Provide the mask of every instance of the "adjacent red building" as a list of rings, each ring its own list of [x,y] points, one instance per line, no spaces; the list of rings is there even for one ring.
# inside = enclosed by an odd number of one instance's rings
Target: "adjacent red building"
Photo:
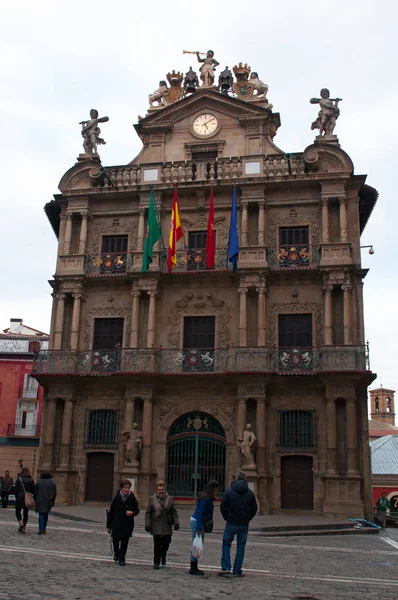
[[[37,455],[41,424],[43,389],[31,375],[34,352],[48,348],[48,334],[23,324],[22,319],[11,319],[9,328],[5,329],[0,335],[0,474],[9,469],[10,473],[14,478],[18,471],[21,457],[24,466],[28,467],[35,473],[37,466]]]

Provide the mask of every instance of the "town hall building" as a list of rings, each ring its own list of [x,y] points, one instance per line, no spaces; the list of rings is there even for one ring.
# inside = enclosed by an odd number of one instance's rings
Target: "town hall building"
[[[60,180],[59,191],[44,209],[59,242],[56,271],[52,281],[53,305],[49,349],[37,353],[33,370],[45,392],[39,468],[53,471],[60,502],[110,501],[121,477],[129,477],[142,504],[154,492],[156,479],[165,479],[169,491],[180,503],[191,503],[208,479],[218,479],[222,493],[237,469],[244,468],[263,514],[286,510],[309,510],[322,515],[370,515],[372,509],[366,387],[375,379],[368,364],[365,341],[362,287],[367,271],[361,268],[360,237],[377,200],[377,191],[365,183],[366,175],[356,175],[349,155],[341,148],[333,130],[340,110],[326,89],[314,100],[314,127],[320,131],[312,144],[289,155],[275,144],[281,117],[267,100],[267,87],[245,63],[223,71],[216,82],[213,56],[208,51],[199,76],[191,68],[186,75],[173,71],[150,98],[148,113],[134,127],[143,144],[139,156],[121,166],[102,166],[97,146],[101,141],[98,123],[108,122],[94,110],[82,125],[84,152]],[[173,198],[177,195],[183,235],[176,248],[174,268],[169,272],[167,257]],[[148,211],[154,209],[164,237],[154,243],[150,267],[143,270],[144,249],[152,232]],[[238,213],[238,250],[236,271],[231,260],[231,217],[235,195]],[[215,261],[209,261],[207,239],[210,229],[215,232]],[[214,221],[209,221],[210,196],[214,196]],[[101,126],[103,136],[111,123]]]

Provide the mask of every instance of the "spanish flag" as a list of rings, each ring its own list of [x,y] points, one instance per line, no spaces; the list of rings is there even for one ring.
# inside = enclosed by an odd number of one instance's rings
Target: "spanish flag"
[[[170,274],[176,265],[176,246],[178,241],[183,237],[183,233],[179,210],[178,203],[178,197],[177,188],[175,188],[172,209],[171,218],[169,239],[168,256],[168,270]]]

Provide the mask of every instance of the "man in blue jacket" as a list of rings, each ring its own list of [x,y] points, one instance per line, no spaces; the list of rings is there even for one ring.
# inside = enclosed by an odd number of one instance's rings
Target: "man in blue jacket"
[[[253,492],[249,489],[244,472],[240,471],[236,473],[234,480],[229,488],[224,492],[221,503],[220,509],[223,517],[226,522],[223,538],[221,564],[221,570],[218,575],[228,575],[231,570],[231,561],[230,554],[232,542],[237,535],[237,547],[233,570],[234,577],[243,577],[242,567],[249,528],[249,522],[253,519],[257,512],[257,503]]]

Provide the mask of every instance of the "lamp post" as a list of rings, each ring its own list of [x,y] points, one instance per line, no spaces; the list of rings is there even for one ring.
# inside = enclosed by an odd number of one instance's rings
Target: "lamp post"
[[[23,467],[23,459],[21,455],[18,459],[18,463],[20,468],[20,472],[22,471]]]
[[[373,250],[373,245],[363,245],[365,246],[360,246],[361,250],[363,248],[369,248],[369,254],[372,255],[375,253],[374,248]]]

